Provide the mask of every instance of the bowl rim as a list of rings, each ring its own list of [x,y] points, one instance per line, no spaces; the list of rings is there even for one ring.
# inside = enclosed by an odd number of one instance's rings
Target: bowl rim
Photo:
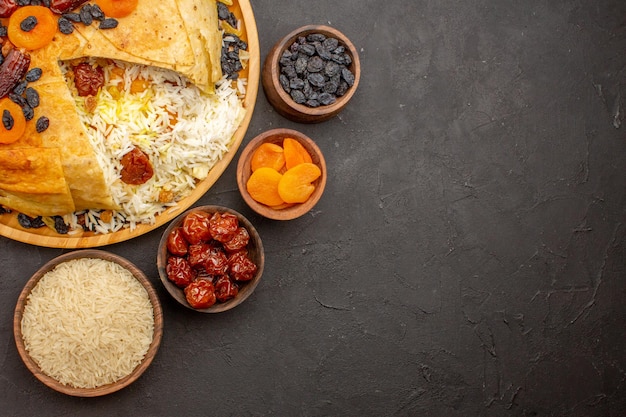
[[[106,251],[98,249],[81,249],[65,253],[50,260],[40,267],[29,279],[20,293],[14,312],[13,328],[14,336],[18,352],[22,360],[31,373],[41,382],[54,390],[67,395],[79,397],[96,397],[106,395],[121,390],[137,380],[147,369],[154,359],[160,346],[163,332],[163,313],[158,294],[145,274],[134,264],[122,256]],[[115,382],[92,388],[78,388],[65,385],[42,371],[26,350],[21,329],[21,322],[28,295],[45,274],[61,263],[80,258],[96,258],[116,263],[128,270],[147,292],[153,309],[154,324],[153,337],[150,345],[143,359],[131,373]]]
[[[163,285],[172,298],[185,307],[193,311],[203,313],[218,313],[227,311],[243,303],[254,291],[258,285],[263,274],[265,259],[264,250],[261,237],[254,225],[242,214],[232,208],[216,205],[204,205],[190,208],[172,220],[164,231],[159,242],[157,257],[157,266],[159,277]],[[182,289],[178,287],[168,279],[166,269],[167,260],[168,254],[166,244],[168,235],[176,228],[178,228],[187,214],[199,211],[208,213],[223,212],[227,212],[236,215],[239,220],[248,231],[250,238],[254,240],[258,256],[257,271],[253,279],[249,281],[242,287],[244,291],[240,291],[236,297],[223,303],[216,303],[211,307],[203,309],[197,309],[191,306],[186,300]]]
[[[282,220],[280,221],[292,220],[302,216],[310,211],[320,200],[325,188],[327,180],[327,168],[324,156],[321,150],[314,140],[303,133],[292,129],[284,128],[275,128],[263,132],[250,140],[242,150],[237,165],[237,181],[241,196],[251,209],[264,217],[274,220]],[[246,186],[247,180],[250,176],[250,158],[255,150],[263,143],[268,141],[275,142],[282,141],[286,136],[297,140],[305,146],[313,150],[314,163],[321,169],[321,175],[314,183],[316,187],[313,193],[306,202],[294,204],[293,206],[280,209],[274,209],[253,199],[248,192]],[[271,139],[275,137],[280,138],[274,141]]]
[[[306,25],[295,29],[283,37],[277,42],[268,56],[270,68],[272,86],[284,104],[296,112],[311,117],[322,117],[338,113],[350,100],[356,92],[360,79],[360,61],[357,49],[347,36],[335,28],[325,25]],[[279,77],[280,70],[279,63],[282,52],[292,44],[299,36],[306,35],[317,32],[321,32],[327,35],[330,34],[338,40],[346,49],[349,53],[352,59],[350,66],[352,68],[355,78],[354,84],[347,90],[345,95],[338,97],[334,104],[313,108],[294,102],[290,95],[285,92],[280,84]]]

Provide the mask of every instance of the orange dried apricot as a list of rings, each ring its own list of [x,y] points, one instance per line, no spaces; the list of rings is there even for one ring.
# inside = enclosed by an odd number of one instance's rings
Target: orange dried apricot
[[[310,154],[308,152],[300,142],[292,138],[285,138],[283,141],[283,147],[285,158],[285,163],[287,170],[292,168],[299,164],[304,163],[312,163],[312,159]]]
[[[279,145],[267,142],[262,144],[256,149],[252,155],[250,164],[252,172],[261,167],[267,167],[272,168],[279,172],[281,171],[285,164],[285,158],[283,148]]]
[[[317,165],[305,162],[301,163],[286,171],[282,176],[278,184],[278,194],[282,200],[288,203],[305,203],[315,190],[315,186],[311,183],[321,176],[321,170]]]
[[[96,0],[96,3],[108,17],[119,18],[124,17],[130,14],[136,9],[138,4],[138,0]]]
[[[57,22],[52,11],[48,8],[43,6],[24,6],[19,8],[10,16],[7,30],[9,39],[15,47],[31,50],[42,48],[51,42],[57,31]],[[29,30],[24,30],[22,26],[27,27]],[[23,21],[26,24],[22,25]]]
[[[278,206],[284,203],[278,192],[278,185],[284,175],[281,174],[272,168],[266,167],[260,167],[251,174],[246,184],[247,191],[254,200],[260,203],[270,206]]]
[[[12,101],[8,98],[4,98],[0,100],[0,116],[2,119],[2,123],[0,123],[0,144],[9,144],[17,141],[22,136],[25,131],[26,123],[25,117],[20,106]]]

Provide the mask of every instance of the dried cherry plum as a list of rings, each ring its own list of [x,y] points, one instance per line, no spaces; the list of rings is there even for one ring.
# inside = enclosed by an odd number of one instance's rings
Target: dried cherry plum
[[[228,242],[235,234],[239,226],[238,219],[234,214],[228,213],[221,213],[215,212],[209,221],[209,227],[212,238],[219,242]]]
[[[204,241],[205,242],[211,240],[212,236],[210,231],[209,218],[207,214],[200,212],[191,212],[185,216],[182,225],[182,233],[186,240],[191,244],[197,244]]]
[[[178,287],[183,288],[190,284],[196,278],[196,272],[192,268],[188,261],[184,258],[176,256],[172,256],[167,259],[166,271],[168,279]]]

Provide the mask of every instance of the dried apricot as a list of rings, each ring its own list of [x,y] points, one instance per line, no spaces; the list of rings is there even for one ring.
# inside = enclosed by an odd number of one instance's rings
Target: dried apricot
[[[9,144],[18,140],[24,133],[26,125],[26,121],[21,107],[8,98],[4,98],[0,100],[0,116],[2,119],[2,123],[0,123],[0,144]]]
[[[282,200],[288,203],[305,203],[315,190],[315,186],[311,183],[321,176],[321,170],[317,165],[305,162],[297,165],[284,173],[278,184],[278,194]]]
[[[308,152],[300,142],[292,138],[285,138],[283,141],[283,147],[285,158],[285,163],[287,170],[292,168],[299,164],[304,163],[312,163],[312,159],[310,154]]]
[[[136,9],[138,4],[138,0],[96,0],[96,3],[108,17],[119,18],[124,17],[130,14]]]
[[[52,11],[48,8],[43,6],[25,6],[19,8],[10,16],[7,30],[9,39],[16,47],[31,50],[39,49],[51,42],[57,31],[57,22]]]
[[[251,197],[258,202],[270,206],[277,206],[284,203],[278,192],[278,185],[283,175],[271,168],[267,167],[261,167],[252,173],[247,182],[246,187]]]
[[[252,172],[261,167],[268,167],[280,172],[285,164],[285,158],[283,148],[279,145],[272,143],[263,143],[253,152],[250,163]]]

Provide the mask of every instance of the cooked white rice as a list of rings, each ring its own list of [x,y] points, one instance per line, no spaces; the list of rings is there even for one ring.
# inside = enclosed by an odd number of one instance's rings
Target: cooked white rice
[[[102,220],[98,210],[86,213],[85,219],[89,228],[100,233],[107,233],[125,227],[133,228],[138,224],[154,224],[157,215],[187,196],[229,149],[235,132],[244,118],[245,112],[240,95],[245,89],[245,80],[240,81],[234,86],[225,79],[216,85],[216,93],[211,95],[202,93],[198,88],[176,72],[159,68],[114,61],[115,65],[125,70],[123,83],[112,74],[113,65],[104,66],[106,83],[96,97],[95,111],[91,112],[86,108],[85,98],[77,95],[69,66],[63,66],[68,78],[68,84],[73,91],[78,109],[105,175],[106,181],[111,187],[114,200],[122,209]],[[121,158],[135,146],[147,154],[154,169],[154,176],[143,185],[129,185],[120,180]],[[138,79],[147,80],[150,88],[138,93],[130,93],[131,82]],[[65,218],[73,228],[78,228],[78,220],[76,214]]]
[[[148,350],[153,338],[154,328],[154,312],[147,292],[128,270],[116,263],[100,259],[83,258],[66,261],[44,275],[28,295],[21,323],[21,328],[25,347],[31,357],[45,374],[66,385],[78,388],[93,388],[114,382],[128,375],[140,364]]]

